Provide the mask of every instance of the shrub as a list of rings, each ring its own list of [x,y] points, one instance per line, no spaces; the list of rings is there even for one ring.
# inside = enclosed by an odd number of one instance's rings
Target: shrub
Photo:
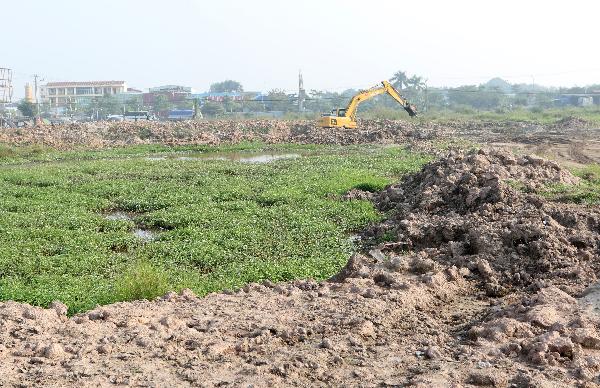
[[[169,290],[167,274],[162,270],[153,266],[149,263],[143,261],[139,261],[131,268],[119,277],[116,282],[116,291],[118,300],[124,301],[142,299],[151,300],[158,296],[164,295]]]

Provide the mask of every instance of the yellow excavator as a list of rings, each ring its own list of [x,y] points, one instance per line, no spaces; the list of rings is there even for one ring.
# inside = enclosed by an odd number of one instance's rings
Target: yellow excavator
[[[356,115],[356,111],[360,103],[373,97],[384,93],[388,93],[393,98],[406,110],[411,117],[417,115],[416,107],[412,105],[398,93],[394,87],[387,81],[382,81],[382,86],[378,86],[365,90],[361,91],[352,97],[351,101],[345,109],[335,109],[330,113],[324,113],[317,122],[318,127],[329,128],[339,127],[348,128],[357,128]]]

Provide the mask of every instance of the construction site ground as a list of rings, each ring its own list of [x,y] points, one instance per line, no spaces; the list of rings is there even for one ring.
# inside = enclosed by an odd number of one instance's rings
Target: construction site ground
[[[0,303],[0,386],[184,386],[259,387],[265,386],[458,387],[483,386],[506,387],[594,387],[600,385],[600,317],[596,311],[600,297],[596,282],[600,267],[600,212],[595,201],[600,190],[598,130],[581,119],[567,118],[552,124],[472,121],[440,123],[421,121],[363,121],[357,130],[322,129],[303,121],[211,121],[180,123],[122,123],[0,130],[0,167],[35,165],[65,159],[76,160],[84,148],[102,159],[104,150],[122,146],[124,154],[135,145],[156,145],[156,153],[171,147],[261,144],[401,145],[430,156],[432,161],[383,188],[356,187],[342,196],[341,201],[367,201],[383,216],[356,232],[357,249],[337,274],[324,281],[301,279],[282,282],[263,281],[201,297],[186,289],[169,292],[157,299],[108,304],[70,316],[66,305],[59,301],[40,307],[9,301]]]

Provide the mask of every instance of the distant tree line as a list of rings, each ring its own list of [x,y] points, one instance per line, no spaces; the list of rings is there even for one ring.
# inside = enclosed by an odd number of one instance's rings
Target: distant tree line
[[[586,87],[550,88],[532,84],[511,84],[499,78],[494,78],[485,83],[477,85],[466,85],[450,88],[429,87],[425,78],[418,75],[410,75],[403,71],[396,71],[388,81],[421,112],[426,111],[446,110],[467,113],[474,111],[494,111],[499,113],[522,107],[533,109],[543,109],[555,106],[561,96],[583,94],[600,90],[600,85],[591,85]],[[209,93],[238,93],[242,95],[241,99],[233,99],[228,96],[223,96],[217,101],[211,100],[199,101],[201,112],[208,117],[216,117],[232,114],[264,112],[298,112],[298,95],[281,89],[273,89],[264,95],[257,96],[250,93],[244,93],[244,86],[239,82],[232,79],[210,84]],[[66,114],[82,114],[101,117],[133,110],[149,110],[155,112],[164,112],[173,109],[193,109],[193,101],[189,100],[173,102],[165,95],[157,95],[151,105],[144,105],[141,97],[133,97],[125,102],[118,100],[113,96],[107,95],[93,100],[84,106],[70,105],[66,106]],[[312,89],[307,92],[304,104],[305,113],[312,114],[330,111],[335,108],[344,107],[359,90],[351,89],[340,92]],[[359,105],[359,112],[377,112],[383,109],[394,110],[400,109],[395,101],[386,95],[380,95]],[[32,117],[37,114],[37,106],[22,99],[18,106],[23,116]],[[47,113],[50,107],[46,104],[41,104],[39,108],[41,113]]]

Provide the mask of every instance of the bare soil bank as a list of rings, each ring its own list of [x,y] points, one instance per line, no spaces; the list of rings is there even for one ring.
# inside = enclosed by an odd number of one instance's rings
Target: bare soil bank
[[[82,123],[31,128],[0,128],[0,144],[23,145],[42,145],[58,149],[89,148],[94,149],[144,144],[189,145],[211,145],[236,144],[245,141],[260,141],[268,143],[337,144],[341,145],[358,144],[405,144],[414,149],[434,152],[441,143],[451,143],[450,139],[459,138],[510,150],[520,154],[534,154],[574,166],[600,162],[600,129],[595,129],[592,123],[576,117],[568,117],[553,124],[509,121],[458,120],[441,123],[422,120],[361,120],[358,129],[325,129],[316,127],[313,121],[301,120],[247,120],[241,121],[225,120],[170,122],[110,122]]]
[[[546,202],[533,192],[544,183],[576,184],[577,179],[558,165],[536,157],[515,157],[503,151],[480,151],[466,154],[454,153],[428,165],[419,172],[373,196],[376,205],[390,214],[387,220],[362,232],[367,244],[363,253],[354,255],[340,273],[327,282],[298,281],[281,284],[252,284],[235,293],[213,294],[201,299],[186,291],[151,302],[143,301],[105,306],[68,319],[65,306],[57,302],[46,310],[12,302],[0,304],[0,386],[101,386],[117,384],[144,386],[387,386],[449,387],[472,386],[520,387],[597,386],[600,368],[600,319],[574,297],[596,280],[600,231],[600,211],[594,208]],[[362,195],[354,191],[348,199]]]

